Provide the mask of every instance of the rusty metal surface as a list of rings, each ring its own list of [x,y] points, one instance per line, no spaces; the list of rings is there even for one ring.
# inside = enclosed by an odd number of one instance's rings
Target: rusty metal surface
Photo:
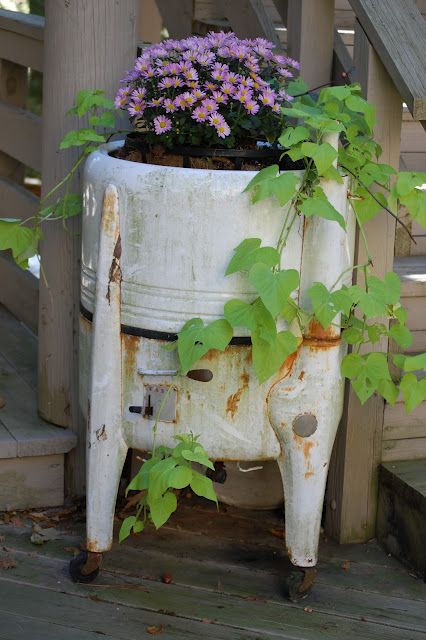
[[[119,478],[128,447],[146,450],[152,449],[154,419],[149,393],[158,399],[171,385],[175,391],[165,419],[158,420],[157,443],[173,447],[177,433],[198,434],[210,457],[217,460],[277,460],[284,486],[286,519],[286,541],[292,562],[299,567],[315,567],[324,491],[332,446],[342,410],[344,385],[339,369],[344,350],[337,326],[326,330],[312,321],[298,347],[269,381],[259,385],[254,370],[250,345],[232,345],[223,352],[212,351],[205,355],[190,376],[173,376],[167,373],[179,369],[176,351],[167,351],[164,341],[120,333],[122,324],[160,331],[176,332],[188,318],[199,314],[206,322],[218,316],[229,296],[251,297],[244,280],[222,277],[232,250],[244,237],[257,235],[267,241],[276,236],[277,220],[283,217],[278,204],[252,206],[241,192],[250,176],[241,177],[241,172],[203,172],[130,163],[109,158],[104,150],[91,156],[86,171],[82,290],[83,304],[94,311],[93,327],[87,320],[81,319],[81,406],[89,421],[88,444],[88,549],[99,552],[110,548],[113,512]],[[307,291],[315,280],[331,287],[353,259],[353,219],[347,210],[346,181],[341,185],[325,181],[321,183],[332,203],[347,220],[348,236],[335,222],[314,218],[296,228],[290,239],[288,263],[282,266],[301,268],[299,300],[304,307],[310,306]],[[233,228],[225,254],[218,259],[215,253],[225,240],[222,229],[228,221],[232,204]],[[108,180],[120,184],[119,189],[108,186],[102,207],[100,203]],[[206,198],[211,199],[211,210],[205,216]]]

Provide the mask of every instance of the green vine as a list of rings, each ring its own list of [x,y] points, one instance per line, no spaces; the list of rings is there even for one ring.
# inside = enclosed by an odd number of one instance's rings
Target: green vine
[[[0,250],[10,250],[16,263],[23,268],[28,268],[28,259],[39,254],[39,244],[43,237],[43,227],[46,223],[61,220],[65,223],[69,218],[79,215],[82,211],[82,198],[80,193],[70,193],[69,189],[72,179],[89,153],[96,149],[99,145],[106,142],[115,129],[115,107],[113,101],[107,98],[103,90],[91,90],[87,89],[79,92],[76,97],[74,106],[68,111],[66,115],[74,115],[80,118],[85,117],[89,126],[70,131],[66,134],[60,144],[59,149],[80,148],[80,154],[69,171],[48,193],[41,197],[39,206],[34,215],[23,220],[12,218],[6,218],[0,219]],[[65,189],[61,195],[56,194],[63,188]]]
[[[398,217],[398,209],[402,205],[420,225],[426,228],[426,192],[418,188],[426,182],[426,173],[397,172],[389,165],[377,162],[382,150],[373,138],[374,108],[362,98],[358,85],[323,88],[315,97],[300,79],[288,84],[288,93],[297,97],[282,112],[289,122],[277,140],[290,160],[304,163],[304,170],[280,172],[277,164],[258,172],[246,189],[254,203],[274,197],[283,208],[283,224],[275,247],[262,246],[262,238],[246,238],[236,248],[224,275],[242,272],[258,294],[249,302],[233,298],[224,305],[224,317],[206,326],[199,317],[185,323],[171,349],[176,347],[180,364],[179,374],[185,375],[210,349],[226,350],[236,328],[248,329],[251,335],[253,362],[258,380],[263,383],[277,372],[287,357],[296,351],[311,322],[316,320],[325,330],[332,326],[340,328],[342,337],[352,351],[342,361],[342,375],[348,378],[362,404],[376,392],[392,404],[402,394],[408,413],[426,399],[426,379],[418,380],[414,372],[426,369],[426,354],[415,356],[391,354],[390,359],[400,372],[397,376],[390,371],[387,354],[379,351],[365,352],[366,345],[378,345],[383,338],[390,338],[403,350],[410,346],[412,337],[406,325],[407,313],[400,301],[401,289],[399,277],[391,271],[381,280],[374,275],[365,224],[384,210],[409,231]],[[317,281],[308,290],[310,306],[303,309],[296,300],[301,277],[296,269],[281,269],[280,264],[292,229],[298,218],[315,216],[336,222],[345,230],[345,220],[328,199],[321,185],[321,179],[343,182],[342,174],[350,174],[352,186],[348,196],[354,211],[367,258],[366,262],[341,273],[331,288]],[[81,153],[66,176],[42,198],[37,212],[27,220],[0,219],[0,250],[10,250],[17,263],[26,269],[30,257],[37,254],[44,224],[77,216],[83,208],[80,194],[68,192],[71,180],[88,154],[115,134],[114,104],[99,90],[82,90],[69,113],[87,119],[88,126],[68,132],[60,144],[60,149],[79,148]],[[211,480],[193,468],[193,462],[213,470],[206,452],[195,435],[177,435],[175,448],[156,447],[156,432],[166,398],[166,393],[153,425],[153,451],[127,489],[141,492],[135,515],[127,517],[121,525],[120,541],[152,524],[157,528],[164,524],[177,507],[176,491],[189,486],[196,494],[217,502]],[[340,283],[351,272],[363,273],[358,283],[348,286]],[[330,134],[339,134],[340,144],[338,151],[324,139]],[[288,327],[280,330],[283,320]]]
[[[393,405],[402,393],[408,413],[426,399],[426,380],[417,380],[410,367],[426,370],[426,355],[411,358],[399,355],[391,355],[394,365],[401,369],[399,377],[391,376],[387,354],[375,351],[366,354],[365,346],[378,344],[383,337],[389,337],[402,349],[409,348],[413,338],[406,325],[407,313],[400,301],[401,289],[400,280],[394,272],[387,273],[382,280],[373,275],[373,265],[364,226],[384,209],[409,231],[397,216],[399,206],[404,206],[415,220],[426,229],[426,192],[418,188],[426,182],[426,173],[410,172],[397,173],[391,166],[378,162],[381,152],[380,146],[373,140],[374,109],[360,94],[359,85],[323,88],[315,98],[309,94],[301,95],[281,111],[295,123],[286,127],[278,140],[291,160],[304,162],[304,173],[289,171],[280,174],[278,164],[262,169],[245,189],[251,193],[253,203],[273,196],[285,210],[284,219],[276,247],[264,247],[260,238],[247,238],[236,248],[225,275],[242,272],[259,294],[249,303],[236,299],[226,302],[224,309],[224,318],[205,326],[199,317],[188,321],[178,335],[177,347],[182,373],[186,373],[209,349],[223,350],[228,346],[235,328],[248,328],[252,340],[253,362],[259,382],[263,383],[278,371],[284,360],[296,350],[310,323],[315,319],[325,330],[336,325],[342,329],[342,338],[353,350],[343,358],[341,373],[350,380],[355,392],[363,404],[376,392]],[[293,269],[281,269],[279,265],[292,228],[298,217],[318,216],[335,222],[345,229],[345,220],[328,199],[321,185],[320,178],[342,183],[344,173],[351,175],[352,189],[348,196],[355,214],[367,258],[366,264],[353,266],[349,271],[363,271],[363,283],[337,287],[346,273],[341,274],[330,290],[321,282],[314,283],[308,291],[310,306],[303,310],[296,301],[300,273]],[[323,138],[328,134],[339,134],[340,144],[338,151]],[[279,331],[277,322],[287,321],[288,329]],[[302,84],[299,80],[293,87],[294,93],[300,92]]]

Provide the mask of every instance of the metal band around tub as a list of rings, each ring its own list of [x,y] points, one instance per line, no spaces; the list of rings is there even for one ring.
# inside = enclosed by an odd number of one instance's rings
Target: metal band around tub
[[[177,335],[172,333],[150,330],[121,324],[121,332],[126,334],[149,339],[160,340],[172,342],[177,341]],[[251,346],[251,337],[233,337],[230,343],[232,345],[244,345]],[[81,302],[80,305],[80,314],[90,322],[93,322],[93,313],[85,308]]]

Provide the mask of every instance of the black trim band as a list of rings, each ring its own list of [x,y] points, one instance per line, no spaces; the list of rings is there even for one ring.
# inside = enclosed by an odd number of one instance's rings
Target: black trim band
[[[143,337],[149,339],[160,340],[172,342],[177,341],[177,335],[172,333],[143,329],[126,325],[121,325],[121,331],[122,333],[139,337]],[[230,343],[232,345],[251,345],[251,337],[233,337]],[[93,313],[88,310],[80,302],[80,314],[90,322],[93,322]]]

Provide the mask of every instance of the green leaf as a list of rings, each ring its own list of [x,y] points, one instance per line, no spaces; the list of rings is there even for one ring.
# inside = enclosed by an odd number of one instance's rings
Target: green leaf
[[[287,127],[282,135],[278,139],[279,144],[284,148],[289,148],[302,141],[308,140],[310,136],[310,132],[306,127],[300,126],[296,126],[295,128],[291,127]]]
[[[171,470],[169,475],[168,480],[169,487],[177,489],[181,489],[189,485],[192,477],[192,471],[190,467],[182,466],[178,466]]]
[[[106,141],[106,136],[98,133],[92,129],[84,128],[86,129],[75,130],[68,132],[64,137],[59,146],[59,149],[62,150],[72,147],[78,146],[82,146],[89,142],[97,142],[102,143]]]
[[[115,117],[113,113],[109,111],[105,111],[100,115],[93,115],[89,117],[88,121],[90,126],[94,127],[98,126],[108,128],[115,128]]]
[[[355,95],[351,95],[346,98],[345,103],[348,109],[355,112],[363,114],[366,122],[370,131],[372,131],[375,123],[375,110],[373,106],[360,96]]]
[[[187,449],[182,449],[182,457],[188,461],[195,462],[214,470],[214,465],[209,459],[205,451],[201,445],[197,445],[193,450]]]
[[[119,532],[119,541],[120,543],[124,541],[130,534],[137,520],[135,516],[130,516],[124,519],[123,521]]]
[[[291,96],[296,96],[304,93],[308,91],[308,86],[304,80],[300,76],[298,78],[289,82],[286,88],[286,92]]]
[[[395,391],[391,384],[391,379],[386,354],[373,352],[365,356],[357,354],[352,354],[346,355],[343,359],[341,367],[342,375],[351,379],[353,387],[361,403],[364,404],[371,396],[376,391],[385,393],[389,398],[393,398]]]
[[[364,335],[362,331],[354,327],[350,327],[342,332],[342,337],[344,341],[348,344],[358,344],[363,343],[364,339]]]
[[[426,229],[426,190],[424,189],[415,188],[415,189],[406,195],[400,197],[400,203],[405,206],[412,217],[419,225]]]
[[[324,192],[321,187],[317,186],[314,190],[313,196],[311,198],[304,200],[300,207],[300,210],[307,218],[315,216],[330,220],[335,221],[345,230],[346,228],[346,224],[343,217],[328,200]]]
[[[226,303],[224,307],[224,316],[233,327],[244,327],[254,331],[258,327],[262,327],[274,337],[276,334],[276,325],[274,319],[259,297],[253,303],[249,304],[237,299],[234,299]]]
[[[126,490],[126,497],[128,492],[134,490],[139,491],[147,489],[149,484],[149,474],[151,470],[160,460],[157,456],[148,460],[143,463],[139,471],[129,484]]]
[[[343,85],[344,86],[328,87],[321,89],[318,100],[319,104],[325,103],[329,101],[334,99],[340,101],[342,101],[352,93],[350,87]]]
[[[360,186],[358,186],[354,192],[353,197],[351,197],[351,203],[358,217],[360,224],[364,224],[375,217],[387,204],[385,196],[380,192],[375,192],[376,201],[367,190]]]
[[[178,465],[178,461],[171,456],[160,461],[150,469],[148,485],[148,503],[161,497],[169,487],[169,476],[171,471]]]
[[[149,499],[148,503],[150,510],[150,514],[156,530],[165,524],[177,507],[177,499],[174,493],[167,491],[163,496],[157,497],[154,499]]]
[[[257,187],[262,183],[266,181],[267,182],[276,177],[279,171],[279,166],[275,164],[263,169],[258,172],[254,177],[248,184],[242,192],[246,192],[251,190]]]
[[[133,526],[133,529],[134,533],[140,533],[144,530],[145,526],[145,524],[143,521],[139,520],[137,520]]]
[[[401,324],[397,323],[392,325],[389,331],[389,336],[400,346],[406,350],[412,344],[413,338],[411,333],[409,329],[405,326]]]
[[[316,282],[307,291],[312,303],[312,307],[316,318],[320,323],[324,329],[327,329],[338,312],[332,301],[331,295],[327,288],[322,283]]]
[[[398,196],[406,196],[417,187],[422,186],[422,184],[426,183],[426,173],[422,172],[399,172],[395,185],[395,189]]]
[[[217,497],[213,487],[213,483],[210,479],[195,471],[192,471],[192,479],[190,485],[195,494],[199,496],[203,497],[217,503]]]
[[[253,362],[258,380],[261,384],[271,377],[281,366],[289,355],[296,351],[298,344],[297,338],[289,331],[283,331],[277,334],[274,340],[265,340],[260,333],[260,331],[255,331],[252,335],[252,342],[253,346],[252,350]]]
[[[392,380],[383,379],[378,382],[378,391],[385,400],[391,405],[395,404],[398,399],[399,395],[399,390]]]
[[[280,206],[284,206],[287,202],[291,200],[297,191],[297,185],[299,181],[299,177],[294,173],[290,171],[286,171],[274,179],[270,184],[273,193],[279,202]]]
[[[419,354],[415,356],[399,356],[402,360],[398,365],[396,361],[397,366],[401,366],[405,371],[410,372],[419,370],[423,369],[426,370],[426,353],[422,353],[424,354]],[[395,355],[394,360],[397,359]]]
[[[21,221],[16,219],[0,219],[0,250],[5,250],[10,249],[13,257],[17,264],[23,268],[26,268],[28,264],[28,258],[36,254],[38,250],[38,245],[39,235],[37,229],[22,226]]]
[[[99,107],[110,110],[116,109],[115,108],[113,101],[105,97],[105,93],[103,90],[95,89],[84,89],[79,91],[75,100],[75,106],[66,113],[71,114],[75,114],[81,117],[94,107]]]
[[[278,264],[280,260],[280,256],[277,250],[272,247],[260,247],[261,243],[261,239],[257,238],[248,238],[243,241],[235,248],[233,256],[224,275],[230,275],[236,272],[250,269],[254,263],[262,263],[272,267]]]
[[[79,194],[66,194],[61,198],[60,198],[54,206],[56,216],[61,217],[65,219],[79,215],[82,211],[83,206],[82,203],[82,196]]]
[[[249,281],[257,290],[264,305],[270,312],[274,318],[280,313],[287,299],[291,292],[298,288],[299,284],[299,275],[297,271],[292,269],[273,272],[266,265],[257,263],[251,269],[249,273]]]
[[[232,328],[228,321],[224,319],[217,320],[206,326],[200,318],[194,318],[186,322],[178,335],[178,353],[181,365],[181,369],[183,374],[187,373],[196,362],[211,349],[216,349],[223,351],[229,343],[233,334]]]
[[[363,358],[358,354],[352,353],[344,356],[341,366],[341,371],[343,376],[352,379],[357,377],[361,372],[364,366]]]
[[[407,414],[409,413],[419,406],[426,398],[426,378],[419,381],[413,373],[408,373],[403,376],[400,384],[400,388],[402,392],[406,407]]]
[[[313,159],[319,175],[320,177],[333,163],[337,157],[337,150],[328,143],[327,142],[319,144],[311,142],[304,142],[301,146],[301,150],[304,155]]]

